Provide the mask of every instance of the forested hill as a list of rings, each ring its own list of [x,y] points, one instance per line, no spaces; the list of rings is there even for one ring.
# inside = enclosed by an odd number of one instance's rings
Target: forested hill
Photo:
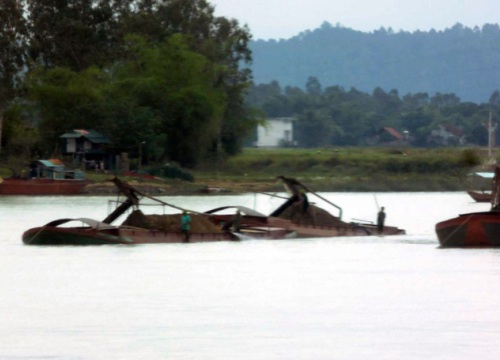
[[[486,103],[494,90],[500,89],[500,29],[498,24],[488,24],[478,28],[470,29],[459,24],[443,31],[394,32],[390,29],[382,29],[367,33],[325,23],[321,27],[313,31],[308,31],[287,40],[260,40],[252,42],[253,60],[252,70],[256,84],[269,83],[275,80],[283,87],[292,86],[304,88],[308,78],[312,76],[317,78],[323,87],[338,85],[348,89],[352,87],[365,92],[372,92],[377,86],[388,91],[395,89],[400,95],[423,92],[431,94],[440,93],[453,93],[463,101],[472,101],[478,103]]]

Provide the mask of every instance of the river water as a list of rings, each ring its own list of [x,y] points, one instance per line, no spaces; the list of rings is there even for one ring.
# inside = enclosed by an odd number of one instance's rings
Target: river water
[[[109,213],[108,197],[1,197],[0,272],[0,359],[385,359],[498,359],[500,341],[500,249],[439,249],[434,229],[435,223],[463,212],[488,210],[488,204],[473,203],[465,193],[448,193],[323,193],[324,197],[343,207],[343,219],[375,220],[378,205],[386,207],[387,224],[406,229],[407,235],[388,237],[358,237],[270,241],[260,240],[196,244],[146,245],[135,246],[39,247],[22,245],[21,235],[24,230],[63,217],[86,217],[102,219]],[[282,202],[262,195],[179,197],[161,199],[186,208],[203,211],[223,205],[240,204],[267,213]],[[144,212],[157,213],[151,206]]]

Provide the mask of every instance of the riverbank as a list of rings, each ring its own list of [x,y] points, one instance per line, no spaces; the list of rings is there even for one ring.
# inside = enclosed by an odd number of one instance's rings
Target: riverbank
[[[272,192],[283,191],[283,186],[276,178],[280,175],[296,178],[315,191],[322,192],[390,192],[435,191],[463,191],[467,189],[467,174],[480,163],[483,156],[481,149],[468,149],[460,148],[438,149],[353,148],[341,148],[337,149],[247,149],[241,154],[220,163],[207,162],[190,171],[194,178],[193,182],[163,178],[149,179],[139,176],[128,176],[123,179],[150,195],[187,195],[219,193]],[[115,192],[111,183],[105,183],[111,176],[88,174],[96,182],[88,187],[89,194],[110,194]]]

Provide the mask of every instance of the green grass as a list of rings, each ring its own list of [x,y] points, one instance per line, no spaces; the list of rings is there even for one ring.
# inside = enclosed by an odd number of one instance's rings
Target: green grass
[[[476,165],[480,163],[479,151],[461,148],[419,149],[371,148],[340,148],[336,149],[246,149],[239,155],[228,160],[225,164],[217,166],[201,166],[193,172],[195,180],[216,185],[217,181],[225,183],[267,183],[270,188],[278,175],[293,177],[315,186],[317,190],[346,191],[430,191],[461,190],[465,189],[465,176]]]
[[[207,162],[190,171],[195,178],[194,182],[166,179],[161,183],[168,187],[189,193],[198,191],[200,187],[206,185],[242,191],[283,191],[282,184],[275,180],[277,176],[295,177],[316,191],[461,191],[467,188],[466,176],[482,159],[484,150],[478,149],[450,148],[429,149],[363,148],[353,148],[331,149],[246,149],[239,155],[231,158],[222,164]],[[115,175],[111,173],[105,174],[87,171],[87,178],[98,183],[105,182]],[[148,183],[148,180],[137,178],[124,178],[131,183]],[[0,176],[6,177],[12,175],[7,169],[0,167]]]

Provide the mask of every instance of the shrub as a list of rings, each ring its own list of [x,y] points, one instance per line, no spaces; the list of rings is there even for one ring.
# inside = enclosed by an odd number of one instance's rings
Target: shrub
[[[172,179],[179,179],[192,182],[195,180],[192,174],[186,170],[175,164],[166,164],[161,166],[155,167],[149,170],[149,174],[156,176],[164,177]]]
[[[473,167],[478,165],[482,162],[479,156],[474,149],[466,149],[461,152],[459,159],[460,164],[467,167]]]

